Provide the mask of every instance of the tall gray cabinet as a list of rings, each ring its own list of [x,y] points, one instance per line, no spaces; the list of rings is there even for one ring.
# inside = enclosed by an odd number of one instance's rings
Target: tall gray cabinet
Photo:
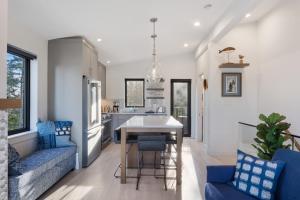
[[[82,84],[82,79],[83,75],[95,80],[100,80],[99,75],[100,77],[99,71],[97,53],[94,47],[83,37],[69,37],[71,38],[66,38],[50,40],[48,44],[48,112],[48,118],[51,120],[69,120],[73,121],[72,136],[72,140],[77,144],[79,156],[79,163],[81,168],[82,158]]]

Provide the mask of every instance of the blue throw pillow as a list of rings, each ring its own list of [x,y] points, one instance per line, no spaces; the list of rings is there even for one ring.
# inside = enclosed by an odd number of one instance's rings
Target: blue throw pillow
[[[56,121],[54,122],[55,126],[56,143],[56,147],[64,147],[73,146],[76,145],[72,142],[71,141],[71,133],[72,121]]]
[[[259,199],[273,200],[275,194],[278,179],[283,168],[285,164],[283,161],[270,161],[262,160],[253,156],[247,154],[239,150],[238,149],[237,156],[237,161],[236,170],[234,178],[233,185],[239,190],[255,197]]]
[[[17,176],[23,174],[24,168],[25,166],[22,164],[20,155],[19,154],[14,147],[9,144],[8,145],[8,175],[11,176]]]
[[[42,122],[38,122],[37,124],[37,127],[39,139],[39,149],[45,149],[54,148],[56,147],[55,132],[55,125],[53,121],[46,121]]]

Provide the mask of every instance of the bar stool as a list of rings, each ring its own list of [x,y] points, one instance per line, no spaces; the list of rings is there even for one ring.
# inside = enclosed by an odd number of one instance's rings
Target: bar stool
[[[132,145],[137,143],[137,135],[128,135],[126,139],[126,144],[129,144],[130,145],[128,151],[127,149],[126,156],[127,156],[129,151],[131,150],[132,146]],[[118,128],[114,130],[114,143],[117,144],[121,144],[121,128]],[[120,178],[121,177],[117,175],[117,173],[121,167],[121,164],[119,164],[116,169],[114,173],[114,177],[116,178]],[[129,178],[138,178],[134,176],[135,177],[129,176],[126,177]]]
[[[166,145],[166,136],[164,135],[160,135],[158,136],[138,136],[137,140],[138,150],[138,166],[137,177],[136,190],[138,190],[141,177],[142,168],[143,166],[143,152],[153,152],[155,153],[154,164],[154,176],[156,176],[156,153],[158,152],[162,153],[163,158],[164,178],[165,190],[167,190],[166,175],[165,155]]]

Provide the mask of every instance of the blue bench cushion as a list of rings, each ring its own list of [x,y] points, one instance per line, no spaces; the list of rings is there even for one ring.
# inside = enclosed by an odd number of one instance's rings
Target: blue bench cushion
[[[233,185],[220,183],[206,183],[205,190],[205,194],[206,200],[256,200],[256,198],[248,195],[245,193],[238,191]]]
[[[25,167],[22,175],[19,176],[9,177],[9,185],[20,188],[33,181],[37,178],[41,176],[48,170],[52,168],[58,163],[68,158],[76,153],[76,146],[69,146],[71,147],[57,148],[47,149],[35,152],[33,154],[21,161],[24,165]]]

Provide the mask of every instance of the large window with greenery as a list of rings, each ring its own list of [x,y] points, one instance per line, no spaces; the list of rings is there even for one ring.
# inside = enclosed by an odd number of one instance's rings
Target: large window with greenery
[[[144,79],[125,79],[125,107],[144,107]]]
[[[30,130],[30,61],[37,58],[35,56],[30,54],[15,47],[8,45],[7,60],[7,99],[22,99],[22,107],[17,109],[8,109],[8,131],[9,135],[10,135]]]

